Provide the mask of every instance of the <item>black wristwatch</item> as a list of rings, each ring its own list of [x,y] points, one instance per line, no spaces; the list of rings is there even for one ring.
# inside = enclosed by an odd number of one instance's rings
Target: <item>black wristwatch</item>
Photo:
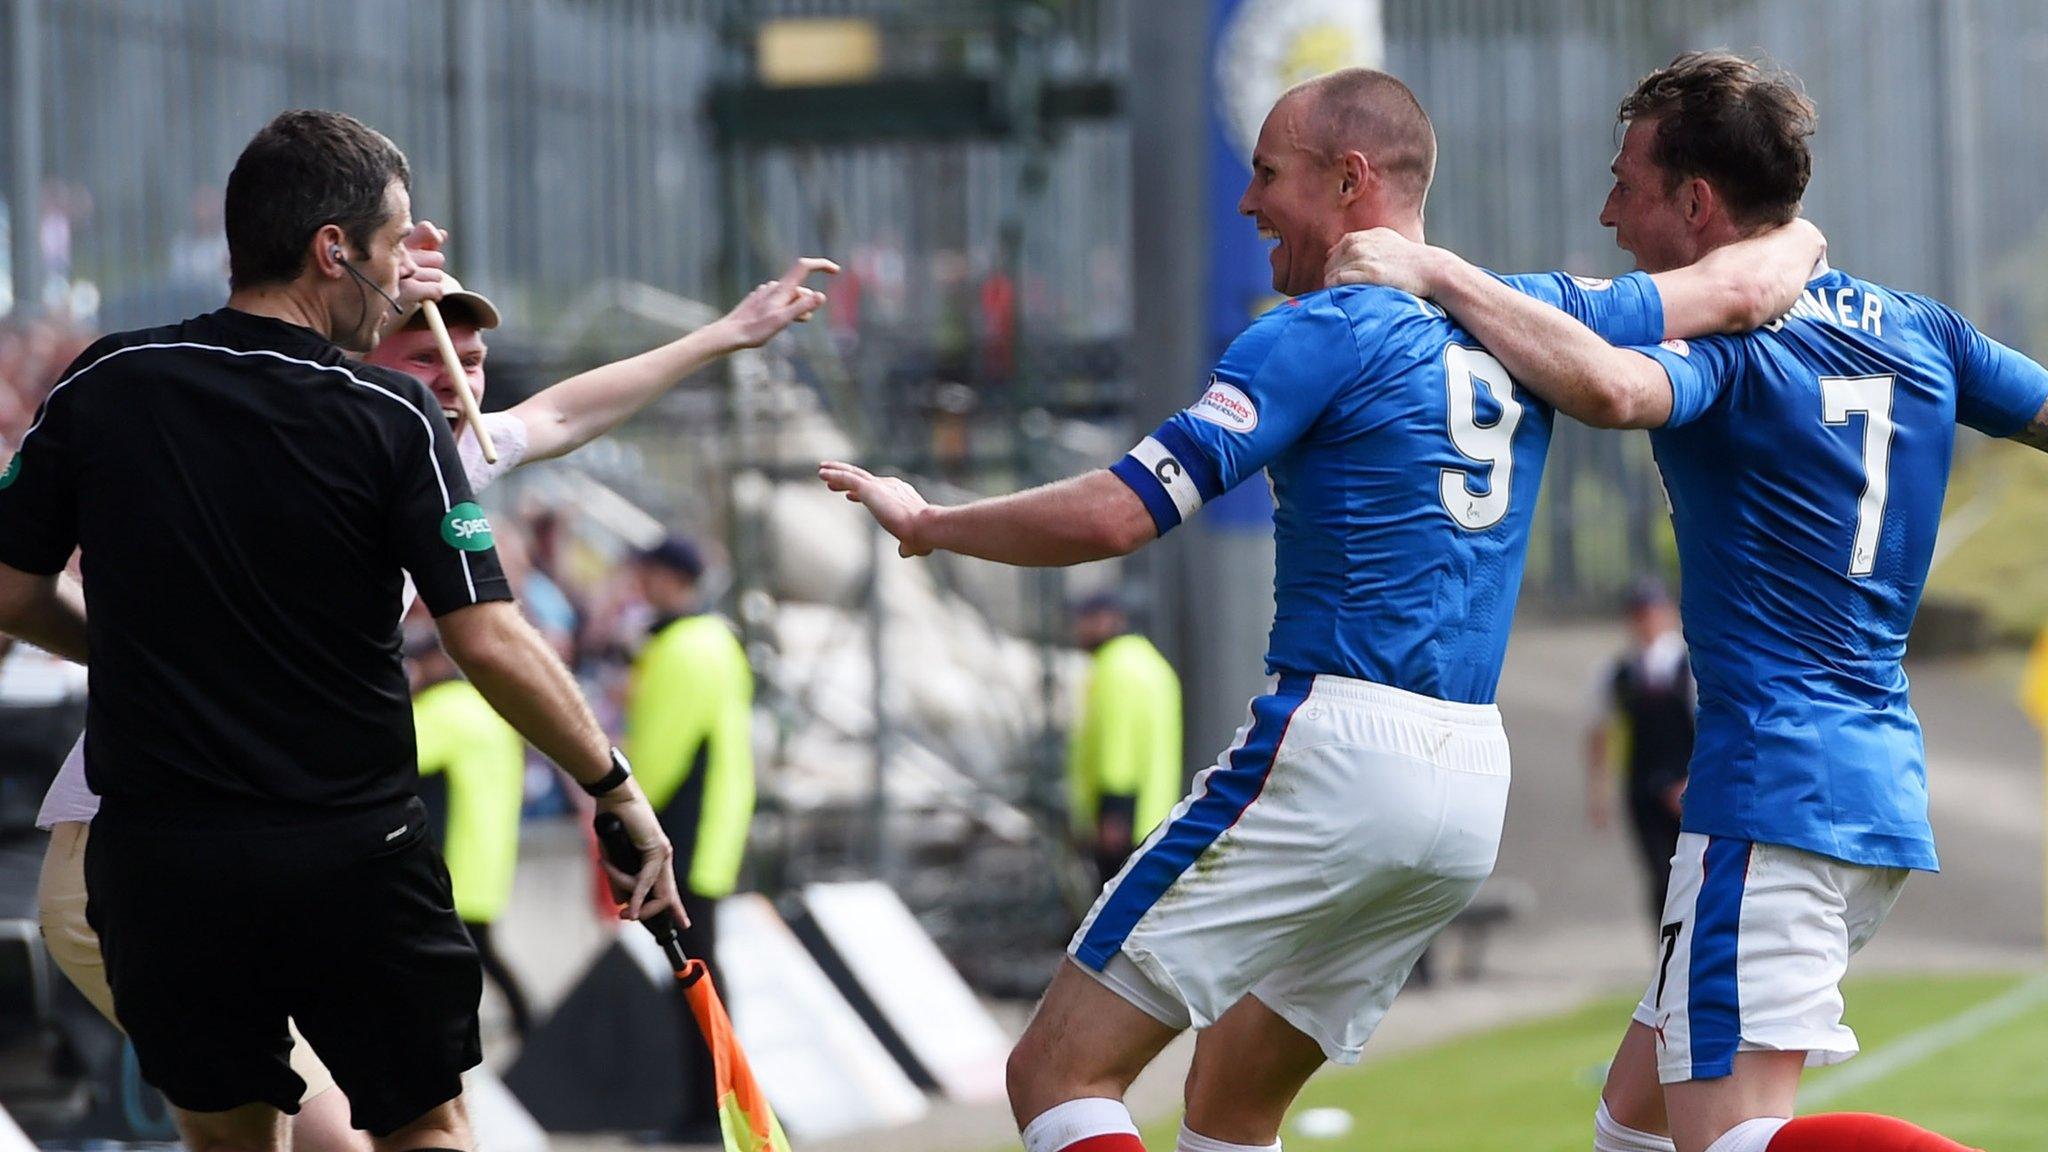
[[[612,792],[624,784],[632,775],[629,763],[624,755],[616,746],[610,749],[611,770],[595,782],[579,782],[585,793],[594,798],[600,798]]]

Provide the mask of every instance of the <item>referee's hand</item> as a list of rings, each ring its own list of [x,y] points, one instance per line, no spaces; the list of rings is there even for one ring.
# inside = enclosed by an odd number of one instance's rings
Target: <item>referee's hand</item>
[[[672,912],[681,926],[690,924],[679,896],[672,866],[673,848],[636,779],[631,779],[595,801],[598,812],[610,812],[620,817],[632,842],[642,855],[638,874],[623,872],[605,861],[604,868],[616,891],[628,894],[622,918],[640,920],[666,909]]]

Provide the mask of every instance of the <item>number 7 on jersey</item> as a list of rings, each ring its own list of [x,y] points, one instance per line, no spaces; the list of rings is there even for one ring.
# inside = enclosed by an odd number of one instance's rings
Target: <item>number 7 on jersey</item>
[[[1857,522],[1847,574],[1853,577],[1872,575],[1889,488],[1889,458],[1893,433],[1892,411],[1895,377],[1889,374],[1860,377],[1824,377],[1819,379],[1826,425],[1847,425],[1852,414],[1861,413],[1866,417],[1861,451],[1866,483],[1859,500]]]

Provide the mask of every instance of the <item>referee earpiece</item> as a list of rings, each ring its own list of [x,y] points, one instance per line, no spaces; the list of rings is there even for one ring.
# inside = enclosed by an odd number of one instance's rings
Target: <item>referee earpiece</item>
[[[399,302],[379,287],[371,282],[347,259],[341,246],[336,244],[330,246],[330,257],[340,263],[346,273],[357,281],[359,285],[374,292],[389,304],[395,314],[402,317],[406,314]]]

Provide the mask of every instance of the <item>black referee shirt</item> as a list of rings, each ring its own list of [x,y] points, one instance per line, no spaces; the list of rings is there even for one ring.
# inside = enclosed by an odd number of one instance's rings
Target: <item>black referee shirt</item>
[[[53,389],[0,482],[0,562],[30,573],[55,573],[81,547],[90,645],[87,776],[109,810],[278,814],[387,803],[413,794],[417,775],[413,725],[397,630],[405,571],[435,614],[510,595],[485,517],[472,496],[448,423],[427,389],[408,375],[348,360],[337,346],[305,327],[224,308],[177,325],[110,336],[89,347]]]

